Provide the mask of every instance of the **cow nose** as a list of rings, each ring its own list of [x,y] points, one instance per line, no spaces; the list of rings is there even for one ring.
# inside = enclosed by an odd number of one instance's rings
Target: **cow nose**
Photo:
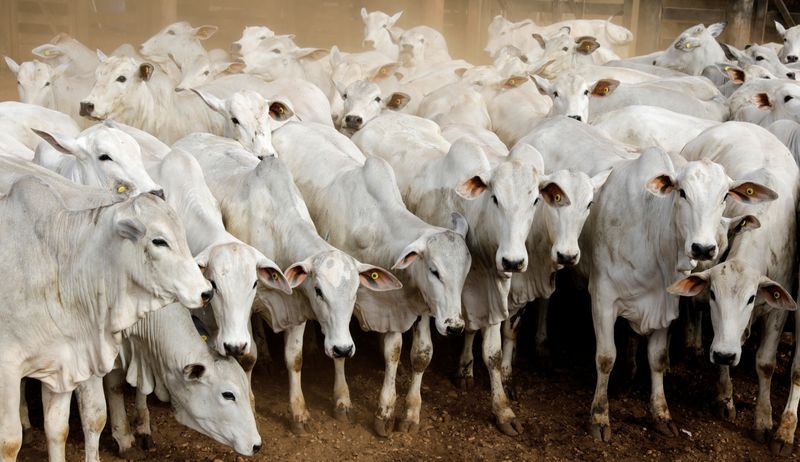
[[[570,115],[569,118],[572,118],[578,121],[582,121],[582,116],[578,115]]]
[[[346,347],[334,346],[333,349],[334,357],[339,358],[345,357],[349,357],[351,354],[353,350],[353,345],[350,345]]]
[[[577,262],[578,256],[577,254],[570,255],[562,254],[561,252],[557,252],[557,263],[561,265],[568,266],[572,266]]]
[[[736,353],[721,353],[715,351],[712,355],[714,364],[727,366],[732,365],[736,357]]]
[[[158,197],[162,199],[163,200],[165,200],[165,196],[164,191],[163,189],[159,189],[157,190],[153,190],[149,191],[149,193]]]
[[[345,123],[347,128],[357,129],[361,127],[363,123],[363,119],[361,116],[353,115],[347,115],[345,118]]]
[[[787,62],[792,63],[793,63],[798,61],[798,56],[792,55],[790,55],[786,57]]]
[[[81,102],[80,105],[80,110],[79,112],[80,116],[89,116],[94,110],[94,104],[90,102]]]
[[[231,356],[238,357],[243,355],[247,347],[247,343],[236,345],[226,343],[223,344],[226,355]]]
[[[403,44],[402,47],[403,50],[410,51],[413,49],[413,45],[409,44]]]
[[[463,326],[459,327],[449,326],[447,326],[446,330],[447,336],[451,336],[460,335],[464,330]]]
[[[261,444],[257,444],[253,446],[253,452],[254,454],[260,451],[260,450],[262,446]]]
[[[504,270],[510,272],[521,272],[524,265],[524,260],[509,260],[505,258],[501,258],[501,263]]]
[[[794,80],[795,78],[795,72],[787,72],[786,75],[789,79]]]
[[[691,246],[691,255],[693,259],[700,260],[710,260],[715,257],[716,251],[716,245],[704,245],[693,243]]]
[[[208,303],[213,297],[213,290],[209,290],[201,293],[201,298],[203,302],[204,303]]]

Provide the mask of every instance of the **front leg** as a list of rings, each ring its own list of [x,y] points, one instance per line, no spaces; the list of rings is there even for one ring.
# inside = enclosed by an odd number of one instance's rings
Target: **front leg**
[[[719,379],[717,385],[717,396],[715,406],[719,417],[729,422],[735,422],[736,410],[732,390],[732,382],[730,376],[730,366],[719,366]]]
[[[503,388],[501,369],[502,357],[500,324],[495,324],[481,329],[483,340],[482,347],[483,359],[489,373],[492,398],[492,409],[496,419],[496,423],[501,432],[509,436],[518,436],[522,431],[522,427],[509,405],[508,399]]]
[[[785,310],[772,310],[763,318],[763,330],[759,347],[756,354],[756,362],[759,385],[759,391],[756,403],[754,429],[754,436],[757,441],[764,443],[768,441],[773,427],[771,399],[770,401],[771,380],[776,364],[778,343],[788,314]]]
[[[85,462],[99,462],[99,442],[102,430],[105,426],[107,418],[107,412],[105,396],[103,389],[103,379],[94,375],[91,378],[79,384],[76,390],[76,396],[78,403],[85,444]]]
[[[66,441],[69,431],[69,417],[72,392],[58,393],[51,391],[48,387],[43,384],[41,388],[44,413],[44,423],[47,442],[48,454],[50,462],[65,462]]]
[[[433,349],[430,330],[430,317],[422,315],[415,325],[414,329],[411,353],[412,375],[411,383],[406,398],[406,414],[403,420],[399,422],[399,431],[408,432],[415,432],[419,427],[421,404],[421,386],[423,374],[430,362],[432,357]]]
[[[596,292],[592,293],[592,311],[596,342],[596,353],[595,358],[597,377],[596,388],[591,406],[590,433],[596,440],[609,441],[611,437],[611,430],[609,413],[608,386],[610,377],[616,358],[616,347],[614,341],[614,326],[616,319],[616,313],[611,307],[609,302],[598,296]]]
[[[351,410],[352,406],[350,398],[349,389],[346,379],[345,372],[345,362],[346,358],[341,357],[339,358],[334,358],[335,371],[334,384],[334,400],[335,404],[334,413],[335,418],[339,421],[349,423],[351,420]]]
[[[470,391],[474,385],[474,378],[473,365],[474,361],[473,352],[473,347],[476,331],[465,330],[463,348],[459,360],[459,366],[456,377],[458,387],[463,391]]]
[[[291,428],[293,432],[298,435],[306,434],[310,430],[309,425],[310,415],[307,409],[302,390],[301,378],[301,374],[303,359],[303,337],[306,323],[304,322],[298,325],[287,328],[284,333],[285,349],[284,353],[286,365],[289,377],[289,388],[290,408],[292,415],[292,423]]]
[[[800,337],[800,316],[796,312],[795,317],[795,348],[791,371],[791,382],[790,391],[785,408],[782,414],[780,424],[770,445],[771,452],[775,455],[787,457],[791,455],[792,451],[797,422],[798,405],[800,404]]]
[[[108,402],[108,408],[111,425],[112,436],[117,443],[120,457],[126,459],[140,459],[144,457],[138,448],[134,446],[135,440],[130,428],[125,405],[123,390],[125,377],[123,369],[115,369],[110,372],[104,377],[103,382],[106,398]]]
[[[659,432],[667,436],[678,436],[678,432],[677,428],[673,422],[668,408],[663,385],[663,380],[664,372],[669,368],[668,345],[668,328],[656,330],[648,336],[648,359],[651,375],[651,411],[655,424],[655,429]]]
[[[502,323],[502,354],[501,375],[504,389],[511,400],[516,400],[516,392],[512,382],[513,363],[514,363],[518,335],[522,317],[522,311],[520,310]]]
[[[396,399],[396,375],[402,349],[402,334],[398,332],[388,332],[383,335],[383,349],[385,364],[385,370],[383,383],[379,399],[379,407],[374,419],[374,428],[378,436],[387,437],[392,430],[394,423],[394,410]]]
[[[17,375],[5,371],[0,377],[0,462],[15,462],[22,443],[23,434],[20,416],[20,384],[21,378]]]
[[[152,435],[149,409],[147,403],[147,395],[143,394],[137,387],[135,398],[136,417],[134,421],[134,434],[137,445],[141,450],[148,451],[155,447]]]

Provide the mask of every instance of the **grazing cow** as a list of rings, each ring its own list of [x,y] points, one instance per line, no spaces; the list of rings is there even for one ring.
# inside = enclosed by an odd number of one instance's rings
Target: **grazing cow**
[[[290,123],[275,133],[276,148],[295,176],[316,223],[329,242],[346,250],[357,258],[368,259],[401,271],[404,290],[381,293],[361,291],[356,302],[356,314],[363,329],[382,333],[385,364],[384,381],[374,422],[374,428],[378,435],[386,437],[393,430],[396,395],[395,382],[402,342],[402,333],[415,326],[411,354],[413,376],[406,399],[406,414],[398,423],[399,431],[416,431],[420,422],[422,376],[431,359],[433,351],[430,334],[431,317],[440,335],[456,335],[463,331],[460,296],[471,258],[465,241],[466,224],[460,215],[450,216],[448,223],[454,230],[430,225],[412,214],[403,203],[391,167],[379,157],[368,157],[363,163],[354,159],[338,145],[351,142],[342,135],[307,124]],[[343,203],[358,205],[344,208],[336,206]],[[321,162],[325,164],[325,169],[314,169]]]
[[[291,429],[297,433],[307,433],[310,418],[302,392],[301,381],[303,334],[307,320],[318,321],[325,339],[324,352],[335,362],[334,411],[337,419],[347,420],[351,409],[350,397],[344,374],[344,359],[355,355],[355,346],[349,331],[358,286],[374,291],[400,288],[400,283],[392,274],[382,268],[362,263],[334,247],[320,237],[286,166],[273,156],[260,161],[233,141],[207,134],[194,134],[176,143],[174,147],[186,150],[198,160],[210,189],[219,203],[226,228],[233,235],[271,257],[284,268],[287,279],[294,290],[291,296],[268,290],[258,290],[255,309],[276,332],[285,331],[285,356],[290,385],[289,393],[292,418]]]
[[[63,191],[32,176],[17,180],[0,202],[4,260],[17,263],[6,267],[4,278],[13,289],[4,294],[3,353],[3,409],[0,415],[1,460],[15,460],[21,441],[19,381],[25,376],[42,380],[48,445],[51,460],[64,460],[64,445],[67,433],[71,392],[80,383],[110,371],[117,355],[122,332],[146,314],[176,300],[189,307],[198,308],[208,301],[213,293],[192,259],[180,224],[174,214],[164,202],[149,195],[141,195],[123,202],[97,207],[96,201],[87,208],[74,198],[62,199],[75,191]],[[32,282],[18,267],[35,261],[40,275]],[[97,293],[96,297],[83,297],[86,292]],[[22,326],[37,326],[33,331]]]
[[[718,250],[718,226],[727,202],[736,201],[752,204],[775,198],[775,192],[755,182],[731,180],[721,166],[708,160],[687,162],[674,168],[671,158],[658,148],[649,148],[636,159],[617,163],[600,196],[595,202],[596,212],[590,216],[591,230],[589,287],[597,346],[596,353],[597,385],[591,408],[590,433],[595,439],[609,441],[611,434],[607,389],[609,377],[615,361],[614,326],[617,316],[625,317],[636,334],[648,336],[648,360],[651,372],[651,411],[656,430],[661,434],[677,436],[677,431],[668,409],[663,386],[663,374],[669,364],[667,345],[667,328],[678,315],[678,300],[665,290],[679,277],[685,259],[692,263],[716,258]]]
[[[699,24],[684,31],[675,39],[668,49],[656,57],[652,64],[677,70],[692,75],[700,75],[707,66],[729,62],[724,51],[715,38],[721,34],[726,26],[725,22],[711,24],[707,29],[703,24]]]

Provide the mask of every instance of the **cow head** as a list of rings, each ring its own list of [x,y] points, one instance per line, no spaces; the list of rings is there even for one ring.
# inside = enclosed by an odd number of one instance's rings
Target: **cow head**
[[[399,48],[398,62],[404,67],[419,67],[424,65],[425,52],[427,45],[425,36],[420,32],[413,30],[407,30],[401,35],[397,43]]]
[[[176,92],[190,89],[204,84],[215,79],[219,75],[225,73],[240,73],[244,70],[245,66],[244,62],[239,61],[229,62],[213,62],[206,56],[201,55],[197,57],[181,69],[182,79],[175,88]]]
[[[344,102],[343,116],[340,122],[340,128],[343,132],[351,134],[360,129],[367,123],[378,116],[384,109],[399,110],[406,106],[410,99],[408,95],[398,92],[394,93],[386,99],[382,98],[380,86],[370,81],[364,80],[359,80],[352,83],[340,91]]]
[[[796,304],[791,295],[778,283],[770,279],[738,260],[731,260],[715,266],[705,271],[693,274],[677,281],[667,290],[674,295],[692,297],[708,290],[710,313],[714,335],[710,351],[710,359],[712,363],[724,366],[737,366],[741,356],[741,346],[748,335],[753,309],[756,304],[767,304],[770,308],[796,311]]]
[[[362,21],[364,25],[364,38],[362,42],[363,46],[370,49],[375,49],[377,43],[391,43],[391,36],[390,31],[402,15],[403,11],[398,12],[391,16],[383,12],[379,11],[367,12],[366,8],[362,8],[360,13]]]
[[[756,93],[751,99],[754,105],[759,109],[763,111],[772,113],[773,120],[781,120],[785,119],[794,121],[800,123],[800,87],[792,83],[778,85],[770,93],[764,92]]]
[[[119,119],[125,112],[138,103],[137,98],[141,98],[139,89],[149,81],[155,70],[154,66],[147,62],[139,64],[133,58],[117,56],[107,57],[99,52],[102,61],[95,71],[95,83],[89,94],[80,104],[80,115],[95,120],[102,120],[112,118]]]
[[[206,53],[201,41],[208,39],[218,30],[217,26],[204,25],[194,28],[187,22],[177,22],[164,28],[142,44],[139,48],[140,54],[147,59],[160,63],[174,60],[181,68],[195,57]]]
[[[260,159],[277,155],[272,143],[272,132],[282,126],[294,117],[294,112],[289,102],[284,100],[267,100],[257,92],[246,90],[238,91],[224,100],[207,93],[192,89],[211,109],[223,116],[225,121],[224,133],[226,137],[236,140],[247,150]]]
[[[54,68],[44,63],[37,61],[33,61],[23,62],[20,66],[12,59],[8,57],[4,57],[5,61],[11,72],[15,74],[17,81],[17,86],[20,102],[51,108],[55,108],[55,102],[53,88],[54,81],[60,78],[66,69],[67,65],[63,64]]]
[[[733,55],[740,65],[756,65],[767,70],[774,75],[791,80],[795,80],[795,72],[782,63],[776,52],[771,48],[755,44],[749,44],[743,50],[739,50],[733,47],[726,45],[727,51]]]
[[[795,26],[787,29],[775,20],[775,25],[776,29],[783,39],[783,46],[779,52],[779,56],[782,62],[787,63],[793,63],[797,62],[800,56],[800,27]]]
[[[654,65],[673,69],[692,75],[700,75],[705,67],[727,61],[724,51],[715,39],[725,30],[726,22],[712,24],[707,28],[701,24],[691,27],[679,35],[667,50],[659,55],[653,63]]]
[[[274,32],[266,26],[246,26],[243,30],[241,38],[231,44],[230,51],[241,56],[245,56],[256,50],[263,41],[274,36],[275,36]]]
[[[535,83],[540,93],[551,98],[553,104],[547,116],[563,115],[579,121],[588,122],[588,117],[590,92],[589,87],[583,77],[577,74],[571,73],[561,74],[555,79],[551,81],[536,75],[530,77]]]

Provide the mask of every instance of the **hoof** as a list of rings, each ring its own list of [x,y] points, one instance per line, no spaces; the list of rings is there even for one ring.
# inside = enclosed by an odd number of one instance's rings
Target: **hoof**
[[[593,438],[598,441],[608,442],[611,438],[611,430],[610,425],[602,424],[591,424],[589,431]]]
[[[512,418],[510,421],[501,423],[502,422],[497,422],[496,424],[499,430],[504,434],[508,436],[516,436],[520,435],[523,431],[522,425],[516,418]]]
[[[403,419],[405,420],[398,421],[397,428],[397,432],[408,433],[416,433],[419,428],[419,423]]]
[[[771,431],[768,429],[753,429],[752,433],[753,439],[760,443],[765,444],[771,440]]]
[[[665,436],[670,437],[675,437],[679,436],[679,433],[677,427],[672,420],[660,420],[655,422],[654,427],[657,432]]]
[[[734,404],[732,400],[727,400],[723,401],[717,401],[715,404],[715,411],[718,417],[723,420],[730,422],[734,422],[736,418],[736,409]]]
[[[791,456],[793,448],[793,444],[790,442],[786,442],[779,438],[774,438],[770,443],[770,450],[772,454],[776,456],[787,457]]]
[[[142,460],[146,458],[146,453],[139,448],[135,446],[127,449],[119,452],[119,457],[123,459],[131,461],[135,461]]]
[[[155,448],[155,444],[151,435],[149,434],[136,434],[135,437],[136,442],[136,446],[145,451],[149,451],[150,449]]]
[[[337,406],[334,410],[334,417],[338,422],[352,424],[353,422],[350,412],[351,408],[342,406]]]
[[[308,435],[311,431],[310,425],[308,421],[303,422],[299,421],[292,421],[291,428],[292,433],[297,436],[304,436]]]
[[[461,391],[466,392],[471,391],[474,387],[474,376],[461,376],[456,379],[457,386]]]
[[[393,416],[387,419],[385,419],[379,416],[375,416],[373,424],[374,429],[377,435],[384,438],[388,437],[392,430],[394,426],[394,418]]]

